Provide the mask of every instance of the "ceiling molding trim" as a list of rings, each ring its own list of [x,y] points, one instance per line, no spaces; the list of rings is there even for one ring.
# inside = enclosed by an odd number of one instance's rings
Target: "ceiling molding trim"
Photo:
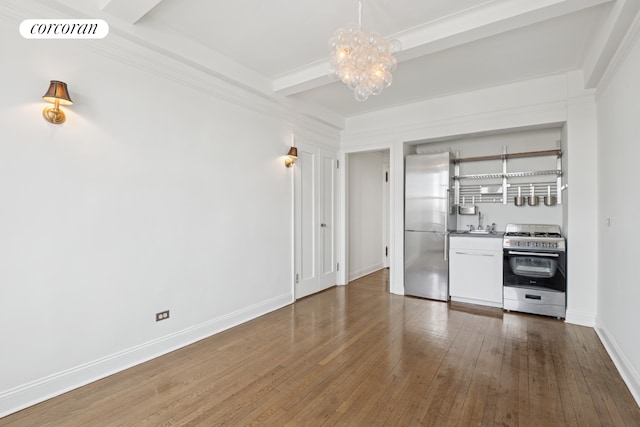
[[[625,38],[634,22],[640,9],[640,3],[636,0],[618,0],[613,6],[606,20],[602,23],[589,51],[588,51],[584,62],[585,84],[587,88],[593,88],[597,87],[612,60],[621,47],[622,42]]]
[[[24,19],[24,15],[20,13],[12,8],[7,6],[4,4],[0,3],[0,19],[9,23],[13,24]],[[18,26],[16,26],[16,32],[18,32]]]
[[[537,125],[562,123],[567,120],[567,101],[552,101],[512,108],[506,108],[466,115],[457,116],[419,123],[413,123],[381,129],[376,129],[351,132],[346,131],[342,133],[341,144],[344,149],[356,147],[360,143],[370,144],[380,140],[388,140],[415,141],[426,138],[443,137],[453,135],[461,135],[478,132],[493,131]]]
[[[337,133],[344,128],[344,120],[337,116],[325,117],[321,114],[313,114],[303,106],[286,99],[281,99],[258,92],[245,87],[241,87],[226,81],[213,73],[209,69],[187,61],[164,56],[155,59],[156,52],[150,50],[151,56],[139,51],[145,47],[134,45],[134,49],[125,47],[123,43],[110,41],[98,44],[90,44],[87,49],[121,63],[172,81],[218,99],[264,115],[297,123],[303,123],[307,126],[322,134],[335,137]]]
[[[509,31],[613,1],[614,0],[538,0],[534,2],[527,0],[501,0],[485,3],[399,33],[387,36],[399,40],[404,48],[396,56],[399,62],[411,60],[421,56],[431,54]],[[273,88],[275,92],[286,96],[332,83],[328,77],[329,61],[325,59],[274,78]]]
[[[302,123],[320,133],[334,138],[345,127],[345,119],[335,113],[306,105],[291,99],[261,91],[253,87],[232,79],[200,63],[150,44],[112,26],[108,37],[96,43],[84,43],[83,48],[119,62],[170,80],[217,98],[265,115],[282,119],[289,122]],[[12,2],[10,7],[0,6],[0,16],[4,15],[13,23],[27,16],[34,17],[45,16],[49,18],[69,16],[69,9],[60,5],[48,10],[40,6],[45,6],[43,0],[26,1]],[[28,5],[35,6],[39,6],[37,14]]]
[[[313,89],[329,84],[331,81],[328,76],[329,64],[328,58],[326,59],[292,71],[283,75],[274,78],[273,85],[273,91],[283,96],[287,96]]]
[[[163,0],[99,0],[99,8],[105,12],[115,16],[132,25],[137,22]]]
[[[587,88],[596,88],[596,99],[609,85],[628,56],[635,45],[640,42],[640,11],[636,11],[635,17],[619,44],[601,72],[598,79],[592,71],[586,84]],[[640,3],[636,3],[640,7]],[[585,70],[585,77],[587,73]]]
[[[505,0],[497,2],[489,2],[453,15],[423,25],[403,33],[399,33],[393,36],[402,42],[403,50],[399,55],[401,60],[412,59],[427,54],[433,53],[479,40],[485,38],[576,12],[609,2],[614,0],[540,0],[533,2],[526,0]]]
[[[344,118],[332,112],[315,107],[311,107],[294,100],[265,93],[226,77],[205,66],[174,54],[168,51],[160,52],[155,49],[149,49],[144,45],[124,39],[137,47],[148,50],[151,55],[159,58],[146,57],[139,52],[127,52],[122,42],[96,44],[94,48],[115,60],[172,80],[200,91],[251,110],[272,116],[282,117],[284,113],[292,117],[305,118],[330,127],[338,131],[344,128]],[[193,73],[184,71],[189,68]],[[196,77],[193,71],[201,75]],[[169,65],[168,60],[174,65]]]
[[[110,28],[108,39],[115,35],[163,55],[186,60],[208,69],[222,79],[237,85],[267,94],[272,95],[272,80],[242,65],[223,55],[208,48],[204,44],[195,43],[181,34],[171,30],[159,31],[142,26],[133,26],[123,21],[118,17],[104,12],[96,7],[93,2],[74,0],[24,0],[24,5],[35,3],[39,5],[37,14],[31,13],[36,16],[42,16],[44,10],[55,11],[65,17],[99,18],[108,21]],[[67,5],[67,1],[72,2],[73,6]],[[20,8],[26,7],[21,3]]]

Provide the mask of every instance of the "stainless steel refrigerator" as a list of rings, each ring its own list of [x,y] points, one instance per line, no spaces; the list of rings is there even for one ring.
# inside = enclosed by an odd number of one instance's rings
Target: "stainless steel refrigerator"
[[[410,155],[405,158],[405,269],[404,273],[405,294],[443,301],[449,300],[448,275],[448,245],[449,231],[456,229],[456,219],[455,210],[451,208],[452,167],[451,156],[449,152],[437,154]]]

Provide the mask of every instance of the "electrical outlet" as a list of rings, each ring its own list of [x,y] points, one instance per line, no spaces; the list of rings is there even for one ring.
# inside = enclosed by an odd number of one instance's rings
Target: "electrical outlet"
[[[170,314],[169,310],[168,310],[157,313],[156,314],[156,322],[167,319],[171,316],[168,315]]]

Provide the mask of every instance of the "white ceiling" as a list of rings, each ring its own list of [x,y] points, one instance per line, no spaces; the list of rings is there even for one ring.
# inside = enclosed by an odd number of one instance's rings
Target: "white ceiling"
[[[404,49],[398,54],[399,65],[395,72],[393,85],[364,102],[358,102],[344,84],[328,79],[328,40],[336,29],[358,21],[358,0],[225,0],[57,0],[58,4],[87,16],[106,19],[112,30],[163,49],[209,69],[214,73],[261,92],[280,97],[287,97],[344,118],[366,112],[435,97],[583,68],[586,60],[594,71],[593,53],[616,5],[614,0],[363,0],[362,29],[368,32],[373,31],[401,40]]]

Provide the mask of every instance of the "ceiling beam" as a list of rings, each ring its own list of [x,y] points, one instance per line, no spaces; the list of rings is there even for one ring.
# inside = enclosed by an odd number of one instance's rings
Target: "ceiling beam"
[[[597,87],[617,51],[619,49],[624,38],[637,16],[640,9],[640,3],[636,0],[618,0],[614,5],[602,26],[597,34],[585,58],[583,67],[585,83],[585,88],[592,89]]]
[[[407,31],[388,36],[400,40],[403,48],[396,56],[399,62],[407,61],[415,58],[476,41],[481,39],[554,18],[613,1],[612,0],[498,0],[465,10],[425,24]],[[273,84],[274,92],[286,96],[332,83],[328,77],[329,61],[327,59],[295,70],[275,78]]]
[[[100,9],[105,12],[117,17],[130,24],[134,24],[138,21],[163,0],[100,0],[99,5]]]

